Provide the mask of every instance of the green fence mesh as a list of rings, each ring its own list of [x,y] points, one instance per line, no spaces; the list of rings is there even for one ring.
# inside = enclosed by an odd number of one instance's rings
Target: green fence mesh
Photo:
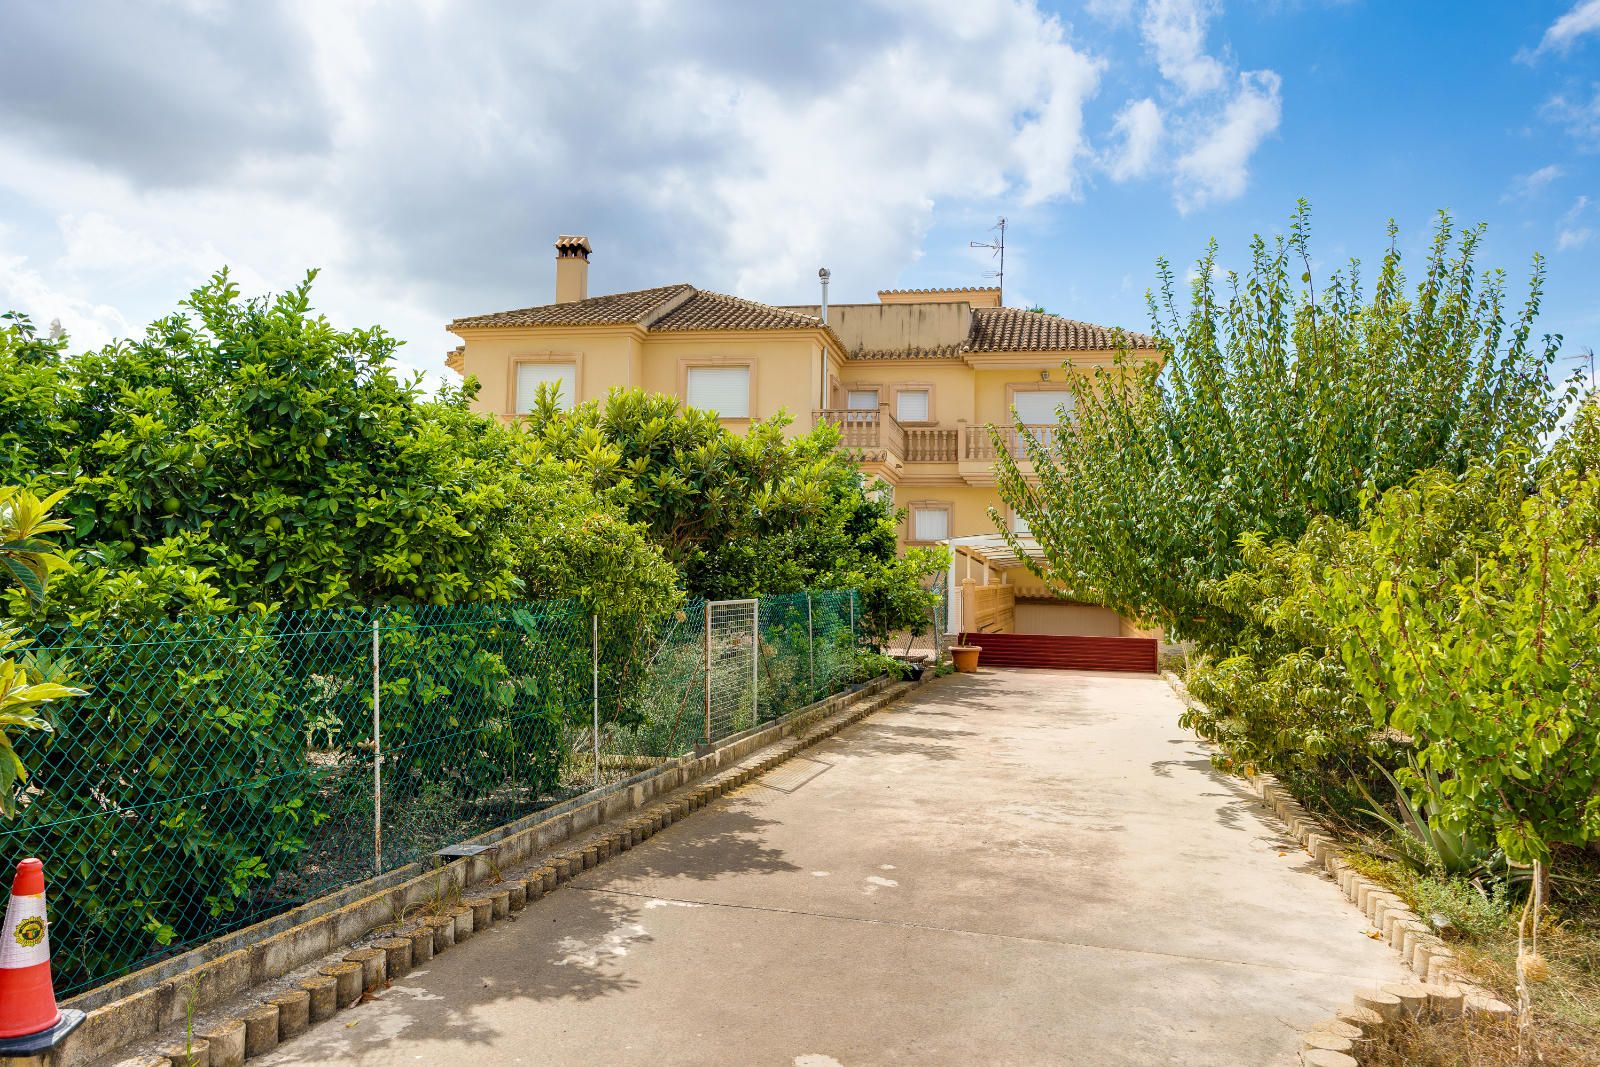
[[[612,783],[815,701],[856,681],[856,594],[830,590],[732,602],[692,602],[666,620],[598,620],[571,603],[501,603],[401,609],[258,613],[177,621],[121,622],[33,630],[27,654],[47,670],[68,674],[89,694],[51,707],[56,733],[21,735],[16,747],[32,775],[16,820],[0,825],[0,860],[44,859],[51,897],[53,962],[58,994],[71,995],[319,895],[396,867],[596,786]]]

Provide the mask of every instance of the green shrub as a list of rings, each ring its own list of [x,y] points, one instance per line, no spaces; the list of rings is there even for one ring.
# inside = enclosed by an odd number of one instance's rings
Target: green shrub
[[[7,854],[44,856],[52,869],[52,926],[58,989],[76,990],[97,977],[120,972],[165,949],[253,919],[255,903],[275,877],[299,857],[325,814],[318,800],[322,774],[299,758],[304,746],[304,713],[283,695],[282,663],[270,614],[254,611],[219,617],[180,621],[113,623],[35,631],[35,653],[45,670],[83,679],[88,694],[55,709],[55,734],[24,738],[18,750],[32,771],[29,794],[4,836]]]

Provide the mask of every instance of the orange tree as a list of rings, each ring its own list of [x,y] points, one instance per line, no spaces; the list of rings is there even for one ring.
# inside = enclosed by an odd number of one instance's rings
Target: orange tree
[[[563,413],[546,392],[527,421],[530,462],[555,464],[622,508],[626,518],[643,529],[681,574],[687,592],[710,599],[777,594],[817,588],[856,589],[861,597],[863,624],[869,637],[880,641],[892,631],[926,627],[932,602],[925,583],[943,567],[943,553],[927,550],[897,554],[896,529],[901,516],[885,491],[866,482],[857,466],[838,447],[837,431],[826,425],[794,438],[785,435],[786,418],[756,420],[742,436],[724,429],[714,413],[684,408],[671,397],[618,389],[604,403],[592,402]]]
[[[396,343],[379,329],[339,329],[312,310],[310,280],[277,297],[247,299],[220,273],[138,338],[76,355],[13,315],[0,332],[0,478],[37,490],[72,489],[61,506],[64,569],[43,606],[19,588],[0,598],[7,613],[35,638],[36,660],[84,682],[87,694],[60,707],[56,735],[29,734],[18,741],[31,785],[4,849],[58,857],[62,971],[72,989],[251,917],[312,885],[285,884],[346,820],[353,835],[371,833],[349,797],[366,798],[359,767],[371,720],[369,611],[382,610],[391,648],[382,688],[385,728],[397,737],[444,738],[385,761],[396,790],[435,787],[456,798],[511,784],[534,796],[556,778],[563,755],[559,720],[568,708],[562,663],[547,668],[531,642],[480,637],[487,628],[429,625],[452,606],[524,595],[580,596],[584,588],[527,562],[527,552],[564,553],[574,516],[593,521],[616,587],[636,590],[642,610],[674,596],[675,575],[615,507],[557,468],[522,464],[523,437],[468,410],[465,390],[430,397],[392,366]],[[338,760],[306,759],[310,715],[344,727]]]

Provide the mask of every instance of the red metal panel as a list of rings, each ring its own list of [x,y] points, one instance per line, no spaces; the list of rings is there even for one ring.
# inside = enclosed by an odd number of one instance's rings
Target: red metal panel
[[[1122,671],[1154,673],[1157,669],[1158,643],[1152,638],[1097,637],[991,633],[966,633],[961,636],[964,643],[981,647],[980,666]]]

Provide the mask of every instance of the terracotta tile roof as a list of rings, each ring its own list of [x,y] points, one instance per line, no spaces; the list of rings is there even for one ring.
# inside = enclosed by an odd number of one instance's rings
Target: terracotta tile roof
[[[615,325],[638,324],[651,331],[817,329],[823,324],[815,317],[732,296],[698,290],[687,283],[582,300],[457,319],[448,328]]]
[[[651,322],[648,328],[654,332],[701,330],[745,330],[816,329],[822,326],[819,318],[732,296],[704,291],[697,291],[685,301]]]
[[[878,290],[880,296],[884,294],[927,294],[950,293],[996,293],[1000,292],[998,287],[971,286],[973,287],[947,287],[895,289]]]
[[[582,300],[455,319],[448,329],[481,327],[618,325],[644,322],[662,305],[676,297],[694,294],[693,286],[678,284],[649,289],[594,297]]]
[[[1116,350],[1119,346],[1118,332],[1111,328],[1064,318],[1046,313],[1010,308],[973,309],[972,327],[963,349],[967,352]],[[1156,347],[1154,340],[1147,335],[1121,330],[1121,343],[1133,349]]]
[[[895,360],[918,359],[959,359],[964,347],[961,343],[935,346],[876,349],[859,348],[848,353],[850,360]]]

